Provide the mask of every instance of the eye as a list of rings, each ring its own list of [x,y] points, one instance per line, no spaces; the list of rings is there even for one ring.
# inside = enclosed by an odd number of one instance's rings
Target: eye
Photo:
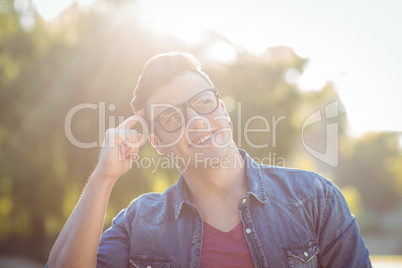
[[[214,105],[216,101],[214,96],[213,96],[211,92],[207,92],[199,96],[193,100],[192,105],[196,108],[200,108],[202,107]]]
[[[168,117],[167,121],[174,121],[178,119],[180,119],[180,115],[176,112],[175,112],[170,115]]]
[[[166,111],[162,112],[160,116],[159,117],[159,121],[163,124],[165,125],[170,124],[173,122],[180,121],[180,115],[176,110],[172,109],[167,109]]]

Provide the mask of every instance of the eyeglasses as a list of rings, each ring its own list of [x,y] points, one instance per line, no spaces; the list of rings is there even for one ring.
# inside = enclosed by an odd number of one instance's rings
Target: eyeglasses
[[[183,126],[185,120],[183,115],[186,114],[186,108],[189,107],[199,114],[205,115],[214,112],[218,107],[220,95],[214,86],[213,88],[207,89],[197,94],[182,104],[178,105],[172,105],[168,108],[155,117],[154,122],[159,124],[166,132],[173,132],[179,129]]]

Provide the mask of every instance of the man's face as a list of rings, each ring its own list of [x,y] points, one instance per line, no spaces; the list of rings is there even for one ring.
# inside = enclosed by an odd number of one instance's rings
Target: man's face
[[[233,150],[234,144],[232,140],[232,134],[229,122],[229,118],[222,101],[217,98],[212,91],[204,91],[211,88],[210,84],[197,74],[192,72],[186,72],[185,74],[175,77],[169,84],[161,86],[156,92],[148,101],[150,107],[148,114],[151,119],[151,142],[160,153],[167,153],[175,161],[179,168],[185,163],[199,163],[199,167],[203,166],[200,161],[207,161],[212,158],[221,158],[227,155],[230,150]],[[175,107],[187,102],[188,105],[183,105],[181,110]],[[178,120],[181,123],[173,123]]]

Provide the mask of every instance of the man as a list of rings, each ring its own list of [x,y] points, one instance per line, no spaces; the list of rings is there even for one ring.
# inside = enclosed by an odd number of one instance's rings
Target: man
[[[245,152],[237,148],[232,139],[229,116],[217,90],[206,74],[201,71],[199,63],[192,55],[184,53],[166,53],[152,58],[146,65],[137,85],[132,105],[137,113],[115,129],[107,131],[97,167],[90,178],[79,202],[52,249],[48,267],[233,267],[371,267],[368,251],[360,235],[358,226],[338,188],[329,181],[312,172],[261,165],[256,164]],[[178,182],[161,194],[151,193],[143,195],[133,201],[128,208],[120,212],[114,220],[112,226],[101,236],[102,228],[109,197],[113,187],[118,178],[129,170],[131,163],[144,140],[143,136],[131,128],[139,122],[150,127],[149,140],[160,154],[168,154],[182,173]]]

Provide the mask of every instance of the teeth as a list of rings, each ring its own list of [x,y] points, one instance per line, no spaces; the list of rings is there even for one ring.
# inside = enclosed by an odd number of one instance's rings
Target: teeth
[[[208,135],[195,142],[193,142],[197,145],[211,138],[211,134]]]

